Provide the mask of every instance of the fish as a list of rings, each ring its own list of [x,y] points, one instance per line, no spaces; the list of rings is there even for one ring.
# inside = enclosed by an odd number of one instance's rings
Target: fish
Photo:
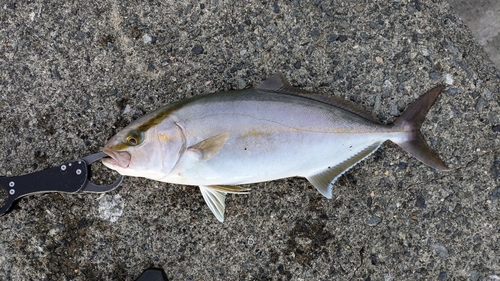
[[[253,88],[200,95],[167,105],[138,118],[109,139],[102,151],[110,156],[101,160],[105,166],[123,175],[140,177],[173,184],[198,186],[207,205],[218,220],[224,222],[225,200],[227,194],[246,194],[251,190],[243,185],[292,177],[304,177],[326,198],[331,199],[334,182],[344,173],[376,151],[385,141],[390,140],[426,165],[439,171],[450,170],[434,150],[426,143],[420,131],[426,115],[445,86],[440,85],[433,88],[411,103],[393,124],[383,125],[374,115],[351,102],[343,99],[294,87],[287,81],[281,73],[277,73]]]

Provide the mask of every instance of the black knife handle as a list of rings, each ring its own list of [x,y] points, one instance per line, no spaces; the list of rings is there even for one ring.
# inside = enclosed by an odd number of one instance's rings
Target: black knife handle
[[[56,192],[74,193],[80,191],[85,185],[87,180],[88,170],[87,163],[80,159],[75,161],[63,164],[57,167],[52,168],[37,172],[21,176],[11,177],[0,177],[0,186],[7,191],[8,197],[4,205],[0,210],[0,216],[6,214],[11,208],[15,201],[24,196],[37,193]]]

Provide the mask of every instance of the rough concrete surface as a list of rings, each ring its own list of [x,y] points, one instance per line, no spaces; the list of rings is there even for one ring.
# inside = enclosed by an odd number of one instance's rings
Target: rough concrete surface
[[[494,0],[479,0],[475,1],[461,0],[448,0],[450,4],[471,30],[473,35],[484,48],[497,68],[500,69],[500,1]]]
[[[119,190],[106,194],[40,194],[21,199],[14,211],[0,219],[0,280],[134,280],[147,266],[163,267],[171,280],[498,280],[500,273],[500,224],[499,75],[461,20],[454,14],[446,0],[289,1],[89,1],[6,1],[0,5],[0,84],[0,174],[8,177],[45,169],[101,150],[107,139],[133,119],[164,104],[195,95],[248,87],[279,71],[294,85],[348,99],[375,113],[385,123],[390,123],[417,97],[437,84],[447,83],[447,87],[430,112],[421,130],[431,145],[453,170],[447,173],[436,173],[390,142],[383,145],[380,150],[336,182],[333,200],[324,199],[306,180],[295,178],[251,185],[251,195],[228,195],[225,223],[219,223],[205,205],[199,189],[128,177]],[[113,181],[116,176],[101,165],[95,165],[97,180]]]

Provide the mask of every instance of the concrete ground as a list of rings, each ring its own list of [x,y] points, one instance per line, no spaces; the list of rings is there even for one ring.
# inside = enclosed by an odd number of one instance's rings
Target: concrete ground
[[[351,100],[377,115],[385,124],[394,121],[409,103],[435,85],[446,83],[446,88],[427,117],[422,130],[426,139],[453,170],[438,174],[389,142],[379,150],[336,182],[333,200],[324,199],[306,180],[295,178],[251,185],[252,194],[228,196],[225,223],[219,223],[210,212],[197,188],[127,177],[119,190],[106,194],[40,194],[21,199],[14,211],[0,219],[0,280],[133,280],[146,268],[153,266],[164,268],[170,280],[498,280],[500,276],[500,145],[499,74],[467,27],[444,0],[412,1],[223,1],[32,1],[27,2],[5,1],[0,5],[0,148],[0,175],[11,176],[42,170],[101,150],[106,140],[136,117],[175,100],[211,92],[249,87],[280,71],[293,85]],[[96,181],[112,181],[116,175],[100,165],[94,165]]]
[[[448,0],[450,4],[456,12],[470,28],[475,39],[478,40],[479,44],[484,47],[491,59],[498,69],[500,69],[500,1],[492,0],[480,0],[476,1],[460,0]]]

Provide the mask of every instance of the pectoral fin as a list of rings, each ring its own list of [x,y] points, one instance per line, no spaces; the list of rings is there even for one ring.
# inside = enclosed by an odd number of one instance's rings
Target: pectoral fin
[[[325,170],[319,172],[319,173],[306,177],[311,184],[324,196],[329,199],[333,198],[332,197],[332,187],[335,182],[341,175],[374,152],[375,152],[382,143],[376,143],[366,148],[359,153],[350,158],[343,162],[333,167],[329,167]]]
[[[188,148],[188,151],[194,152],[199,155],[199,159],[206,160],[210,159],[218,153],[225,143],[229,137],[229,133],[223,133],[225,134],[220,134],[209,138],[202,141]]]
[[[210,209],[219,221],[222,222],[224,221],[225,202],[226,194],[229,193],[242,194],[246,194],[250,191],[248,189],[236,186],[199,186],[204,199]]]

